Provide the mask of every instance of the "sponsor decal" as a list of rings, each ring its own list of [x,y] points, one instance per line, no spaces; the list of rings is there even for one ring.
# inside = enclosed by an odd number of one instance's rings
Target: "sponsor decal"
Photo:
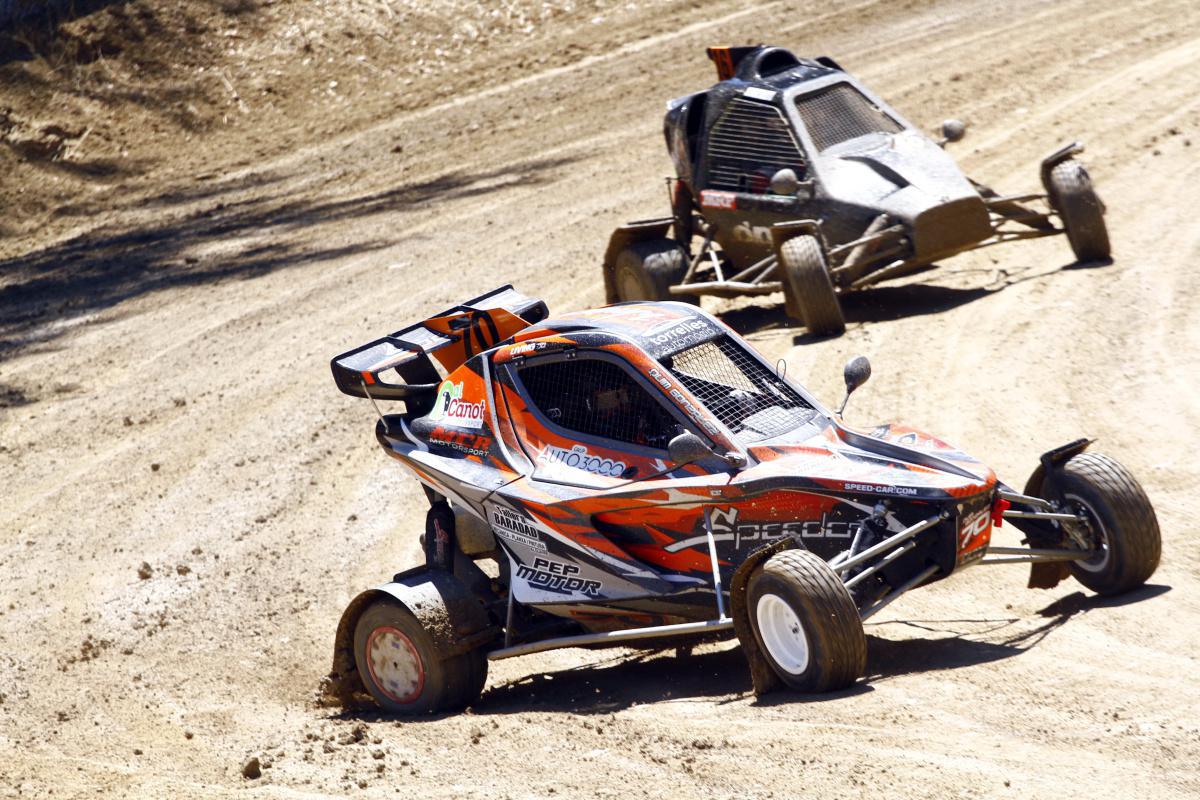
[[[539,531],[524,518],[518,514],[506,508],[495,506],[492,510],[492,518],[493,528],[498,535],[507,540],[538,552],[545,553],[547,549],[545,543],[541,541]]]
[[[548,342],[530,342],[511,347],[508,352],[512,357],[523,356],[548,348]]]
[[[963,517],[960,525],[959,552],[965,554],[970,551],[981,548],[987,541],[987,535],[991,526],[991,518],[990,509],[986,508]]]
[[[721,209],[728,210],[736,210],[736,203],[737,197],[735,193],[721,191],[705,190],[700,193],[700,205],[705,208]]]
[[[846,482],[843,487],[849,491],[863,491],[881,494],[886,494],[904,496],[916,495],[918,492],[918,488],[898,486],[856,483]]]
[[[644,335],[650,342],[663,348],[680,349],[686,346],[703,341],[713,334],[712,328],[705,322],[693,319],[672,324],[664,330],[661,326],[647,331]]]
[[[453,383],[447,380],[440,384],[433,409],[429,415],[429,419],[445,424],[468,428],[481,428],[484,417],[485,406],[483,402],[472,403],[462,399],[463,389],[463,382]]]
[[[599,596],[601,585],[599,581],[577,577],[581,569],[577,566],[537,556],[532,565],[519,565],[517,571],[517,576],[532,585],[549,591],[573,594],[582,594],[593,598]]]
[[[706,413],[689,401],[664,372],[656,367],[652,367],[648,373],[652,379],[662,387],[696,424],[713,436],[719,436],[719,430],[717,426]]]
[[[761,226],[752,226],[747,222],[743,222],[734,227],[732,234],[734,241],[749,243],[772,244],[770,228]]]
[[[819,519],[800,521],[739,521],[740,511],[735,507],[713,509],[709,519],[715,541],[732,541],[736,550],[746,545],[769,542],[788,536],[795,538],[827,538],[848,539],[856,535],[863,526],[862,520],[847,520],[835,518],[824,512]],[[708,541],[705,535],[673,543],[665,548],[667,552],[675,552],[690,547],[704,544]]]
[[[626,463],[590,453],[583,445],[575,445],[570,450],[552,445],[547,445],[538,456],[537,461],[552,466],[562,466],[604,476],[617,478],[623,474],[627,467]]]
[[[468,455],[484,458],[488,456],[491,441],[489,437],[471,434],[462,434],[438,428],[434,430],[429,439],[431,445],[447,448]]]

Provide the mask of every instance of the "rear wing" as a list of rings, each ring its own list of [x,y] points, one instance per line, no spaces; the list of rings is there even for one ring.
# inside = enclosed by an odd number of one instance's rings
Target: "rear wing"
[[[543,301],[522,295],[510,285],[505,285],[427,319],[335,357],[330,364],[338,389],[349,395],[371,399],[405,400],[434,393],[441,377],[430,357],[436,360],[447,374],[476,354],[487,350],[521,330],[546,318],[549,310]],[[386,380],[380,374],[394,369],[400,381]]]

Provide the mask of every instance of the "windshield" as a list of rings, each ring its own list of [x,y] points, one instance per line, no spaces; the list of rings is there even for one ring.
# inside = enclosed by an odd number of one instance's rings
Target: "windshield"
[[[717,338],[691,347],[662,360],[663,364],[731,431],[739,442],[746,444],[772,438],[800,426],[813,417],[816,412],[797,392],[726,334]]]
[[[794,104],[814,144],[820,152],[841,143],[872,133],[898,133],[904,129],[900,124],[851,85],[844,83],[838,83],[823,89],[795,97]]]

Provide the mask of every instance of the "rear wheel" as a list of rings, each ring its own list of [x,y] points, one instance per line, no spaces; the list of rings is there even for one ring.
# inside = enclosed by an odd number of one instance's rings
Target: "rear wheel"
[[[818,556],[805,550],[787,550],[774,555],[750,578],[747,588],[750,623],[758,644],[776,674],[790,688],[805,692],[835,691],[851,685],[864,673],[866,665],[866,640],[858,610],[838,575]]]
[[[671,286],[680,283],[685,276],[688,264],[685,252],[674,240],[663,238],[631,243],[618,254],[615,265],[615,284],[618,301],[648,300],[652,301],[675,300],[697,303],[699,298],[688,295],[672,296],[669,290]]]
[[[415,715],[461,708],[477,700],[486,681],[487,661],[481,649],[461,654],[448,653],[424,628],[411,612],[396,602],[381,600],[372,604],[360,617],[355,630],[354,651],[357,668],[364,685],[381,708],[398,714]]]
[[[839,300],[833,286],[828,267],[820,244],[816,238],[810,235],[800,235],[787,240],[779,247],[779,259],[788,314],[804,324],[810,332],[820,335],[841,334],[845,329],[845,324]]]
[[[1053,496],[1069,510],[1082,515],[1086,521],[1074,531],[1083,540],[1075,543],[1098,552],[1097,556],[1087,561],[1071,562],[1071,572],[1080,583],[1101,595],[1120,594],[1141,586],[1156,570],[1161,556],[1161,534],[1154,510],[1144,491],[1128,470],[1114,460],[1101,454],[1084,452],[1071,458],[1050,473],[1047,482]]]
[[[1052,205],[1058,211],[1074,254],[1079,262],[1087,262],[1110,258],[1111,250],[1104,214],[1104,205],[1097,195],[1087,171],[1081,163],[1072,159],[1067,159],[1054,167],[1050,174],[1048,191]]]

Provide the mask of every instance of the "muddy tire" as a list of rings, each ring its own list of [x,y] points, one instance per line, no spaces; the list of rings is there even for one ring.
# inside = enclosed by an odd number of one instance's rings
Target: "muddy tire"
[[[1124,593],[1143,585],[1158,567],[1161,553],[1161,535],[1155,512],[1143,489],[1129,472],[1115,460],[1101,454],[1084,452],[1071,458],[1050,473],[1047,482],[1053,497],[1072,511],[1082,512],[1089,522],[1082,534],[1091,542],[1091,548],[1101,550],[1103,554],[1087,562],[1071,562],[1071,573],[1081,584],[1101,595],[1112,595]]]
[[[804,324],[810,332],[819,335],[836,335],[845,331],[845,323],[839,300],[833,286],[821,245],[815,237],[808,235],[800,235],[787,240],[779,247],[779,262],[788,315]]]
[[[747,586],[748,614],[757,644],[773,670],[788,687],[801,692],[829,692],[849,687],[865,672],[867,645],[859,613],[849,593],[836,573],[818,556],[803,550],[786,550],[771,557],[750,578]]]
[[[424,628],[410,611],[395,601],[380,600],[370,605],[357,622],[354,638],[355,663],[364,686],[383,710],[402,715],[418,715],[460,709],[478,699],[486,679],[487,663],[481,649],[459,654],[447,653]]]
[[[674,240],[663,238],[632,243],[618,254],[614,268],[614,282],[618,301],[648,300],[653,301],[675,300],[694,303],[698,302],[698,298],[686,295],[672,296],[669,291],[670,287],[681,282],[686,273],[688,264],[685,252]]]
[[[1104,214],[1105,209],[1093,186],[1089,175],[1081,163],[1072,159],[1068,159],[1054,167],[1050,174],[1047,189],[1051,203],[1059,215],[1076,259],[1081,263],[1108,259],[1112,254]]]

